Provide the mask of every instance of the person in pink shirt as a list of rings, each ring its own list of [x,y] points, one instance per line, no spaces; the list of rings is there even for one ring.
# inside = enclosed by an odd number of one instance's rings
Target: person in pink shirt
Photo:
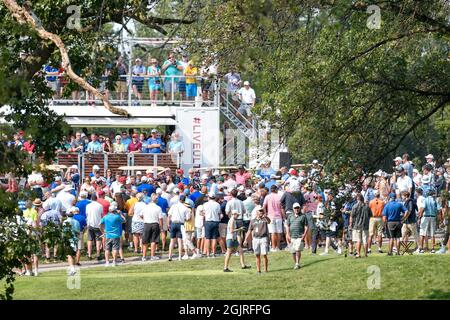
[[[285,217],[282,211],[281,197],[278,193],[278,188],[276,185],[272,185],[270,189],[271,192],[265,197],[263,207],[271,221],[268,227],[271,238],[271,244],[272,248],[270,250],[271,252],[275,252],[279,251],[280,240],[282,236],[283,232],[283,221]]]
[[[251,174],[245,170],[244,166],[241,165],[238,170],[238,171],[235,175],[236,179],[236,183],[242,185],[246,186],[246,181],[250,179],[251,178]]]
[[[317,195],[310,186],[306,186],[303,191],[304,193],[304,197],[306,201],[305,207],[306,215],[308,221],[309,229],[307,236],[305,239],[305,248],[310,248],[312,245],[312,235],[311,231],[313,227],[313,220],[312,216],[316,211],[317,207],[317,203],[316,201]]]

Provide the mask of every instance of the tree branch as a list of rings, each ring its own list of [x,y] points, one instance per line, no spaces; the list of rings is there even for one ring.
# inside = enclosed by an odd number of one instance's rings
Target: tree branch
[[[447,95],[446,97],[442,99],[440,103],[439,102],[435,108],[434,108],[429,112],[420,118],[415,121],[401,136],[399,140],[394,147],[393,147],[377,158],[376,158],[375,162],[378,162],[385,158],[386,156],[392,152],[393,152],[398,149],[398,148],[406,137],[419,125],[441,109],[445,107],[450,101],[450,95]]]
[[[115,114],[116,114],[128,117],[130,116],[126,110],[112,106],[108,99],[94,87],[87,83],[84,79],[80,77],[72,70],[67,50],[62,40],[58,35],[48,32],[41,26],[37,26],[35,19],[31,16],[29,12],[17,4],[15,0],[3,0],[3,2],[14,18],[21,24],[27,24],[38,33],[41,38],[45,40],[51,40],[59,49],[62,59],[62,66],[66,71],[68,76],[75,82],[92,94],[102,100],[106,109]]]

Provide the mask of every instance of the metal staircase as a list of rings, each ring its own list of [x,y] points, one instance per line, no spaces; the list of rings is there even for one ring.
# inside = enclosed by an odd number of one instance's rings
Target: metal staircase
[[[249,139],[256,139],[258,136],[258,130],[253,123],[248,120],[243,116],[239,112],[230,101],[229,97],[227,95],[221,94],[220,98],[220,110],[225,117],[241,132]]]

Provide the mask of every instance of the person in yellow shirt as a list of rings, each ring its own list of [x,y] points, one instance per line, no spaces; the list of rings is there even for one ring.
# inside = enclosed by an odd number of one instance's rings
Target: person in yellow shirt
[[[188,100],[194,100],[197,95],[197,83],[196,76],[198,75],[198,71],[197,67],[195,67],[192,61],[189,61],[184,71],[184,76],[186,76],[186,95]]]
[[[137,192],[133,190],[130,195],[131,197],[125,202],[124,207],[127,213],[126,222],[127,230],[129,235],[133,234],[132,233],[132,223],[134,211],[133,209],[134,205],[138,202],[138,200],[136,196]],[[130,237],[129,240],[133,239],[133,241],[129,241],[129,246],[130,250],[133,249],[136,254],[138,251],[138,241],[134,241],[136,239]]]
[[[38,214],[37,210],[33,207],[33,203],[30,199],[26,203],[26,208],[23,212],[23,217],[26,223],[30,230],[30,235],[37,240],[38,238],[37,230],[38,226]],[[30,276],[32,275],[37,276],[38,274],[38,258],[37,254],[39,249],[38,250],[39,245],[37,245],[31,257],[26,257],[25,270],[26,270],[25,275]]]

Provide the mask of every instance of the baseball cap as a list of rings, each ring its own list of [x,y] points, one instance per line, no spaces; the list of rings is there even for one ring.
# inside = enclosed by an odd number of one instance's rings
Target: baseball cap
[[[208,194],[209,198],[214,199],[215,197],[215,193],[213,192],[211,192]]]
[[[91,168],[94,170],[100,170],[100,167],[97,165],[95,165]]]
[[[404,170],[403,166],[400,165],[396,167],[395,170],[395,171],[400,172],[404,171]]]
[[[157,188],[156,190],[156,194],[162,194],[162,189],[161,188]]]
[[[144,175],[141,179],[142,182],[147,182],[148,178],[145,176]]]
[[[137,171],[136,174],[137,175],[142,175],[142,172],[141,171]]]
[[[319,163],[318,160],[314,160],[313,159],[312,164],[318,164]]]
[[[246,188],[242,185],[238,187],[237,190],[240,191],[244,191],[245,189]]]
[[[301,207],[299,203],[294,203],[293,205],[293,209],[296,208],[300,208]]]
[[[250,85],[249,81],[244,81],[244,87],[246,85]]]
[[[402,158],[398,156],[392,160],[396,161],[402,161]]]
[[[426,159],[434,159],[434,156],[431,154],[427,154],[429,155],[425,156]]]
[[[177,169],[176,172],[178,174],[184,174],[184,170],[182,169]]]
[[[413,173],[418,173],[420,172],[416,169],[413,169]]]
[[[295,169],[291,168],[289,171],[289,174],[293,175],[297,175],[297,171]]]
[[[158,133],[158,130],[157,129],[153,129],[152,128],[151,133]]]
[[[56,176],[54,180],[57,181],[61,181],[61,177],[59,176],[57,176],[57,178]]]
[[[207,180],[208,179],[208,175],[204,174],[201,176],[202,181],[203,180]]]
[[[251,189],[247,189],[246,191],[245,189],[245,194],[246,196],[250,196],[252,194],[252,190]]]
[[[390,199],[395,199],[396,198],[396,194],[394,193],[390,193],[389,196]]]
[[[121,135],[116,135],[115,137],[116,141],[117,139],[121,139]]]
[[[77,165],[73,165],[69,168],[78,170],[78,166]]]
[[[178,188],[174,188],[173,191],[173,193],[177,194],[180,193],[180,189]]]

